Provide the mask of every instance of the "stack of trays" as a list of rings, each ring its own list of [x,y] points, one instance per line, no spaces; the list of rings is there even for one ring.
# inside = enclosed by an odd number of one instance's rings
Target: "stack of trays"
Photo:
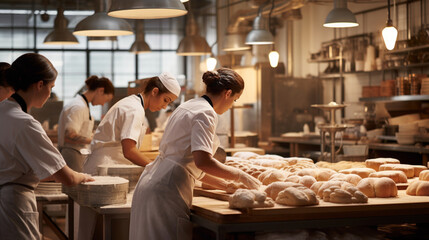
[[[44,195],[54,195],[61,194],[62,192],[61,187],[61,183],[51,182],[40,182],[35,190],[36,195],[37,194]]]
[[[129,192],[133,191],[144,169],[143,167],[137,165],[131,164],[133,165],[123,164],[104,164],[98,166],[98,175],[103,176],[115,176],[124,178],[128,180],[129,180]]]
[[[423,95],[429,95],[429,78],[423,78],[421,84],[420,94]]]
[[[82,183],[77,186],[77,202],[82,206],[89,206],[94,207],[113,204],[124,204],[128,201],[126,197],[128,192],[129,184],[128,180],[120,177],[102,176],[94,176],[95,181],[91,182]]]

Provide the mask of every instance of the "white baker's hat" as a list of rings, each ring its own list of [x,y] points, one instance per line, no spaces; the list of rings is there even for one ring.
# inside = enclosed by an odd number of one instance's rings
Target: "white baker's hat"
[[[180,94],[181,89],[180,85],[176,79],[172,74],[167,72],[162,72],[158,77],[163,85],[172,93],[177,96],[181,95]]]

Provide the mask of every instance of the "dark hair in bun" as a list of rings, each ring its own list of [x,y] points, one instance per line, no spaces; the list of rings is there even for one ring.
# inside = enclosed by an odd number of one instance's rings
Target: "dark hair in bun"
[[[94,91],[98,88],[104,88],[104,93],[107,94],[114,94],[114,87],[112,83],[108,78],[104,77],[99,78],[98,76],[93,75],[86,79],[85,83],[89,91]]]
[[[4,62],[0,62],[0,86],[6,87],[10,85],[7,84],[6,77],[6,70],[10,68],[11,65],[8,63]]]
[[[55,81],[57,76],[57,72],[53,65],[47,58],[42,55],[35,53],[26,53],[17,58],[6,71],[6,76],[7,84],[13,87],[15,91],[21,90],[25,91],[33,84],[39,81],[43,81],[45,85],[49,82]]]
[[[203,74],[202,78],[207,87],[206,89],[207,93],[210,93],[215,95],[220,94],[224,90],[232,90],[233,95],[240,92],[244,89],[244,82],[241,76],[237,73],[231,69],[225,68],[221,68],[216,71],[208,71]]]

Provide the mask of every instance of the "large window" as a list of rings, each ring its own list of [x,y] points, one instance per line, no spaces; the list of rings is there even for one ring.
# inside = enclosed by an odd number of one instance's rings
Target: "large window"
[[[40,17],[41,11],[17,10],[1,10],[0,15],[0,61],[10,63],[23,54],[29,52],[37,52],[47,57],[53,64],[59,73],[53,91],[66,105],[84,85],[84,80],[91,75],[103,76],[111,79],[115,87],[124,88],[128,86],[128,82],[140,78],[158,75],[160,72],[167,71],[183,78],[184,72],[184,58],[176,55],[176,49],[182,36],[184,18],[153,20],[144,20],[146,40],[153,52],[137,55],[128,51],[135,39],[134,35],[126,36],[119,36],[116,42],[107,41],[101,42],[88,42],[87,37],[77,36],[79,44],[75,45],[49,45],[43,44],[44,39],[53,29],[56,11],[50,11],[50,20],[44,23]],[[87,11],[65,11],[65,15],[69,22],[68,28],[72,32],[77,23],[92,13]],[[96,120],[101,118],[101,107],[96,107],[91,109]],[[134,21],[128,21],[133,26]]]

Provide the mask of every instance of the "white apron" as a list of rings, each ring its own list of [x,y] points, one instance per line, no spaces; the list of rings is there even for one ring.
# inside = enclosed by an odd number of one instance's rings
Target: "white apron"
[[[33,190],[28,187],[22,185],[11,183],[0,186],[0,239],[5,240],[17,240],[15,239],[29,240],[40,239],[39,226],[39,221],[36,200]]]
[[[153,163],[147,165],[136,187],[133,197],[129,232],[130,240],[145,239],[167,239],[188,240],[192,239],[192,229],[193,225],[190,219],[190,207],[192,206],[193,190],[195,183],[194,177],[182,166],[178,162],[163,157],[161,153]],[[213,145],[213,155],[219,145],[219,139],[215,137]]]

